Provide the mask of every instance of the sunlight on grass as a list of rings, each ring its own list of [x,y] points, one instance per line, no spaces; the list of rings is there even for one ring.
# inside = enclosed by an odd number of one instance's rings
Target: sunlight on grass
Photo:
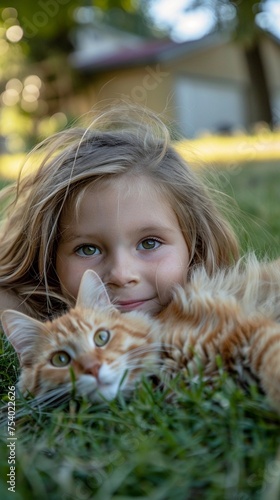
[[[17,153],[19,154],[9,155],[1,155],[0,158],[0,176],[5,178],[12,179],[16,178],[19,172],[21,166],[24,159],[24,154],[21,154]]]
[[[237,134],[233,136],[206,136],[191,140],[179,141],[176,146],[177,151],[192,164],[206,163],[210,162],[225,165],[232,163],[240,163],[265,160],[269,161],[274,160],[280,160],[280,131],[274,132],[273,133],[263,128],[258,134],[253,135]]]
[[[272,132],[266,129],[262,129],[254,135],[236,134],[232,136],[219,136],[209,135],[190,140],[186,139],[175,143],[175,147],[180,154],[193,166],[198,166],[201,164],[213,163],[224,166],[234,163],[243,163],[257,161],[264,161],[280,160],[280,131]],[[25,153],[12,155],[4,155],[0,156],[0,176],[9,179],[15,179],[22,165],[25,158]],[[37,164],[36,157],[34,156],[35,163]]]
[[[40,160],[38,153],[33,155],[27,161],[27,154],[23,153],[19,153],[11,155],[0,155],[0,177],[10,180],[16,179],[23,166],[22,175],[30,172],[35,170]]]

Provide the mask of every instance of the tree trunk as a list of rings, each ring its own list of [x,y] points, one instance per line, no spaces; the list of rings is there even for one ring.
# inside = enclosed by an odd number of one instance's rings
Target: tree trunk
[[[251,121],[255,122],[259,121],[263,121],[271,125],[273,124],[272,108],[271,106],[269,89],[266,74],[259,43],[257,39],[256,39],[255,43],[249,46],[245,46],[244,49],[245,56],[249,72],[251,83],[250,87],[252,110]]]

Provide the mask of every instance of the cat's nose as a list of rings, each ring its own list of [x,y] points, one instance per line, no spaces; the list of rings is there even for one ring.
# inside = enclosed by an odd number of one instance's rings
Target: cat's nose
[[[93,375],[96,379],[98,379],[99,371],[101,367],[101,364],[99,363],[95,363],[93,364],[85,367],[84,373],[87,374]]]

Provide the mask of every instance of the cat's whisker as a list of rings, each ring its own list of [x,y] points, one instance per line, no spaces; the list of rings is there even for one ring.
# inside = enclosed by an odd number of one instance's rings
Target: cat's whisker
[[[59,403],[59,404],[67,402],[71,399],[71,387],[67,390],[66,388],[63,388],[59,389],[54,389],[44,394],[40,394],[35,397],[32,401],[32,406],[34,407],[39,406],[43,407],[47,406],[51,406],[55,403]]]

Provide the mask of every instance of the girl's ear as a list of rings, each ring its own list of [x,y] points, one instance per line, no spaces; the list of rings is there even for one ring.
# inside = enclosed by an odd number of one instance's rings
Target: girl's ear
[[[7,310],[2,313],[1,320],[3,329],[5,334],[17,353],[19,358],[24,354],[31,350],[40,333],[42,330],[42,323],[20,312],[12,310]]]
[[[104,284],[100,278],[97,273],[92,270],[86,270],[82,278],[79,289],[77,299],[76,306],[87,309],[91,309],[95,306],[107,307],[109,306],[113,307],[107,292]]]

